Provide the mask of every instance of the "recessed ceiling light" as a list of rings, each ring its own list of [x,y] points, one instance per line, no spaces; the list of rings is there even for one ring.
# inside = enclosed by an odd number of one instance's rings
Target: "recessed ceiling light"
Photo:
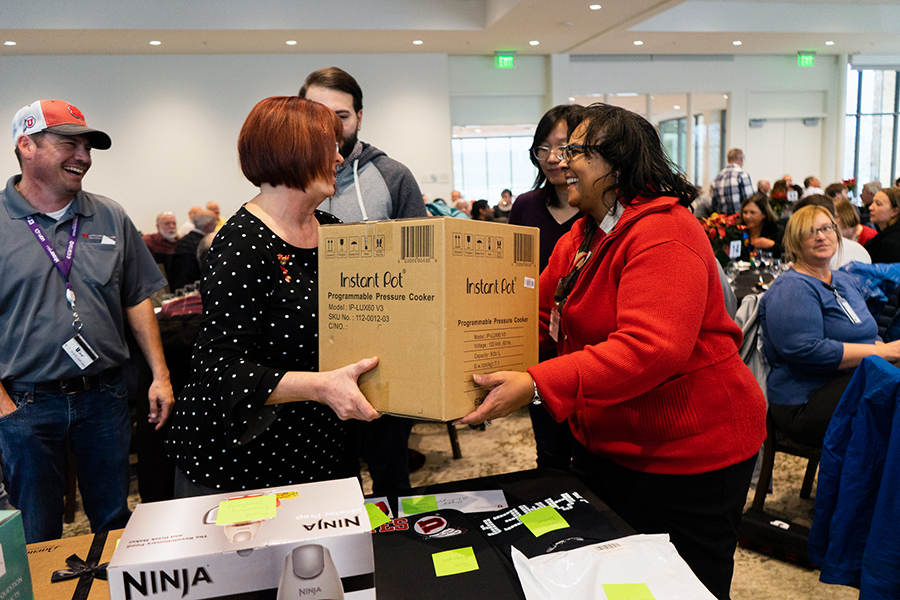
[[[161,41],[155,40],[149,42],[150,45],[158,46],[161,45]]]
[[[414,40],[413,43],[415,45],[421,45],[424,43],[423,40]]]
[[[825,43],[827,46],[831,46],[834,45],[834,41],[826,41]]]
[[[742,45],[742,42],[738,40],[736,40],[732,42],[734,46],[738,46]]]
[[[593,4],[588,7],[592,10],[597,10],[601,9],[601,5],[597,4]]]
[[[6,41],[5,40],[4,45],[9,46],[15,46],[17,42],[13,41]]]
[[[679,105],[673,105],[673,109],[676,110],[680,110],[681,108],[681,106]]]
[[[528,43],[532,46],[536,46],[539,45],[540,42],[537,40],[533,40]]]
[[[729,96],[726,94],[724,95],[723,96],[724,99],[728,99]]]
[[[643,41],[637,40],[633,42],[635,44],[633,45],[639,46],[643,45]]]
[[[569,102],[574,102],[576,100],[575,97],[569,97]]]
[[[286,44],[292,46],[297,44],[297,41],[295,40],[288,40],[287,39]]]
[[[483,131],[479,128],[474,129],[475,133],[480,133]]]

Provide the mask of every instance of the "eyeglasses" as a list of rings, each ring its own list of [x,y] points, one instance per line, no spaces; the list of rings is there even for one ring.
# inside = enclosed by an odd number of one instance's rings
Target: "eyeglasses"
[[[569,145],[558,148],[559,152],[558,157],[561,161],[569,162],[578,155],[584,153],[589,150],[599,150],[602,146],[596,145],[569,144]]]
[[[551,154],[559,158],[561,152],[566,146],[560,146],[552,148],[545,146],[539,146],[531,149],[531,153],[538,161],[543,162],[550,158]]]
[[[820,233],[824,235],[835,234],[837,233],[838,229],[837,225],[834,224],[830,224],[816,229],[811,228],[803,233],[803,238],[805,239],[814,238]]]

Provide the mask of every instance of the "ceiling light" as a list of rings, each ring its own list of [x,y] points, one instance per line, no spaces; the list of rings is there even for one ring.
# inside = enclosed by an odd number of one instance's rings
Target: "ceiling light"
[[[474,129],[475,133],[480,133],[483,131],[479,128]]]
[[[724,99],[728,99],[729,96],[726,94],[724,95],[723,96]]]
[[[540,42],[537,40],[533,40],[528,43],[532,46],[536,46],[539,45]]]
[[[736,40],[732,42],[734,46],[738,46],[742,45],[742,42],[738,40]]]
[[[424,43],[423,40],[414,40],[413,43],[415,45],[421,45]]]
[[[297,44],[297,41],[295,40],[289,40],[285,42],[287,43],[285,44],[292,46]]]
[[[830,46],[834,45],[834,41],[827,41],[826,40],[825,45]]]
[[[593,4],[588,7],[592,10],[597,10],[601,9],[601,5],[597,4]]]
[[[681,109],[680,105],[673,105],[673,109],[675,110],[679,110]]]
[[[15,46],[17,42],[13,41],[6,41],[5,40],[4,45],[9,46]]]
[[[643,41],[637,40],[633,42],[635,46],[639,46],[643,45]]]
[[[569,102],[574,102],[576,100],[575,97],[569,97]]]
[[[158,46],[161,45],[161,41],[155,40],[149,42],[150,45]]]

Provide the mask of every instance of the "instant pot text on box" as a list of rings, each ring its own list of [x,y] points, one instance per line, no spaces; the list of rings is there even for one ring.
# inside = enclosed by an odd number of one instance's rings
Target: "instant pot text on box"
[[[538,361],[538,267],[539,229],[529,227],[442,217],[329,225],[319,227],[319,305],[320,371],[336,369],[370,356],[379,356],[379,366],[360,377],[360,389],[377,410],[391,414],[446,421],[469,414],[490,390],[474,385],[472,374],[508,370],[523,371]]]

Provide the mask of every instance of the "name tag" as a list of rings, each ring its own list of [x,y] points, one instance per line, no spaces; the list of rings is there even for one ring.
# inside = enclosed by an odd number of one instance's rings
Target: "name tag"
[[[560,322],[560,314],[555,306],[551,311],[550,317],[549,330],[549,334],[551,338],[554,342],[558,341],[559,328]]]
[[[837,300],[839,305],[843,311],[854,324],[860,324],[861,321],[855,312],[849,304],[846,299],[845,299],[836,293]]]
[[[95,361],[99,357],[96,353],[89,345],[85,339],[79,333],[62,345],[62,347],[79,368],[83,370]]]

